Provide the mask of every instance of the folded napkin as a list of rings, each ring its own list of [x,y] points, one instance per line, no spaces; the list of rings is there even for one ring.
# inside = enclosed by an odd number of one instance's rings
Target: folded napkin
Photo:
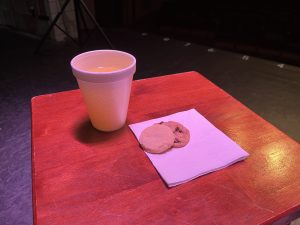
[[[202,175],[221,169],[246,158],[249,154],[217,128],[213,125],[204,117],[194,109],[191,110],[180,112],[163,117],[129,125],[138,140],[141,133],[145,128],[162,121],[175,121],[180,123],[190,130],[190,141],[185,147],[179,148],[175,148],[162,154],[153,154],[145,152],[161,176],[169,187],[175,186],[184,183]]]

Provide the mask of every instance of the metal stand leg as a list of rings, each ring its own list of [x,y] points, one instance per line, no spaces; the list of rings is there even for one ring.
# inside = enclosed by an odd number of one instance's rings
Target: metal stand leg
[[[105,33],[94,17],[86,5],[82,0],[79,0],[80,4],[82,5],[84,10],[85,10],[87,14],[93,22],[97,28],[104,37],[106,41],[113,50],[114,48],[108,37],[107,37]]]
[[[78,0],[74,0],[74,4],[75,16],[77,29],[78,41],[79,45],[83,44],[82,43],[82,36],[80,30],[81,30],[80,27],[79,13],[79,9],[80,5]]]
[[[88,37],[90,36],[90,33],[86,22],[84,16],[83,12],[81,7],[79,7],[79,11],[78,9],[80,17],[83,24],[85,30],[86,30]]]
[[[68,37],[76,44],[78,44],[78,41],[76,40],[71,36],[64,30],[62,28],[56,24],[55,25],[56,27]]]
[[[69,4],[70,0],[66,0],[63,5],[60,11],[59,11],[54,19],[48,28],[45,34],[44,34],[35,51],[35,53],[37,53],[41,47],[47,37],[55,25],[59,18],[62,14],[68,4]]]
[[[85,21],[83,13],[80,7],[81,6],[82,6],[86,13],[93,22],[97,28],[101,33],[104,37],[109,46],[113,49],[114,48],[108,37],[107,37],[105,33],[92,14],[86,5],[82,0],[74,0],[75,15],[76,19],[78,36],[78,41],[80,45],[82,42],[82,37],[80,33],[80,17],[85,27],[85,29],[87,29],[87,25]],[[71,0],[65,0],[65,1],[62,6],[60,11],[57,14],[40,41],[36,49],[35,48],[35,53],[39,53],[38,52],[46,39],[50,33],[54,26],[56,26],[70,38],[74,41],[76,42],[74,38],[73,38],[69,35],[61,28],[57,25],[56,24],[58,20]]]

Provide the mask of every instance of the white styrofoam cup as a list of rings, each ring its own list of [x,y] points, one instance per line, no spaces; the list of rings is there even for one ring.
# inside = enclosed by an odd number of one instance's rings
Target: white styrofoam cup
[[[71,61],[71,65],[73,74],[76,78],[85,102],[92,125],[97,129],[103,131],[112,131],[117,130],[124,126],[126,120],[133,76],[136,70],[136,61],[135,57],[128,53],[115,50],[96,50],[94,51],[85,52],[74,57]],[[104,72],[92,72],[91,68],[115,68],[116,70]]]

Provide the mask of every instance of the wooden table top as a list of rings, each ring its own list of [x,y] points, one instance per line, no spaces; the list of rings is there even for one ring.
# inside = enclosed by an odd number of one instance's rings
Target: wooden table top
[[[257,115],[221,89],[196,72],[178,74],[133,81],[127,124],[134,123],[194,108],[250,154],[248,158],[225,169],[202,176],[187,183],[171,188],[166,186],[147,157],[141,149],[133,134],[127,126],[116,132],[104,133],[97,131],[90,125],[84,103],[79,90],[69,91],[35,97],[32,101],[32,165],[34,218],[35,224],[82,224],[86,225],[95,224],[107,225],[114,224],[149,224],[153,225],[182,224],[268,224],[295,211],[300,209],[300,149],[299,144]]]

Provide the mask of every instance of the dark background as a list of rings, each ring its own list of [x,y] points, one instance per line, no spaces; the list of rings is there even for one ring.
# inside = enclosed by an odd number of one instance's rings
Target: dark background
[[[177,39],[186,40],[201,44],[269,59],[271,59],[295,65],[300,65],[300,16],[299,9],[295,4],[278,2],[261,1],[258,3],[255,1],[241,1],[241,3],[234,3],[226,1],[169,0],[160,0],[153,1],[149,0],[133,1],[112,0],[110,1],[95,1],[95,10],[98,22],[104,26],[109,27],[126,26],[139,31],[150,31],[155,33],[169,36]]]

